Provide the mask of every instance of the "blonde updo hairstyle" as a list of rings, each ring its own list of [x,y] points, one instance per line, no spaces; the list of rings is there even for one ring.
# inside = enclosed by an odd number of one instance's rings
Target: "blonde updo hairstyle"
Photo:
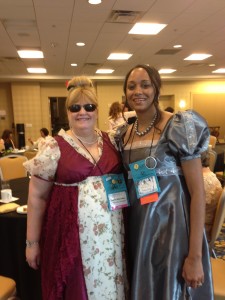
[[[95,104],[97,108],[98,107],[96,91],[92,82],[88,77],[84,76],[78,76],[74,77],[69,81],[67,89],[69,93],[68,94],[66,101],[66,108],[68,111],[69,106],[78,102],[83,99],[87,100],[88,99],[91,104]]]

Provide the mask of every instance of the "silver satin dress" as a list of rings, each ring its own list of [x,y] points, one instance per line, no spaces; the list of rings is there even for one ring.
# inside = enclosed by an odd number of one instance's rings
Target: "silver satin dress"
[[[204,237],[202,248],[203,256],[202,256],[205,278],[203,286],[196,289],[192,289],[186,286],[182,276],[182,267],[185,259],[188,254],[189,241],[190,205],[190,197],[181,168],[181,160],[189,160],[200,157],[201,153],[208,148],[209,132],[205,120],[194,111],[185,111],[174,115],[167,124],[157,144],[152,149],[152,154],[157,160],[156,172],[161,190],[158,201],[150,204],[140,205],[140,201],[137,197],[132,179],[128,179],[128,188],[131,205],[125,212],[127,215],[128,249],[129,263],[131,271],[131,294],[130,299],[135,300],[209,300],[213,299],[213,292],[210,260],[206,238]],[[135,149],[125,148],[123,155],[125,165],[127,170],[129,169],[128,164],[145,158],[149,155],[149,151],[151,140],[148,147]],[[128,170],[128,178],[130,173]]]

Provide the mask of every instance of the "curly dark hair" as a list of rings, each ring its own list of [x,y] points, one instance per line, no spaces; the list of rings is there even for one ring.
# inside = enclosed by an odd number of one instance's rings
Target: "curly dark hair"
[[[47,128],[42,128],[41,127],[40,132],[44,132],[42,133],[46,136],[45,137],[49,135],[49,132]]]

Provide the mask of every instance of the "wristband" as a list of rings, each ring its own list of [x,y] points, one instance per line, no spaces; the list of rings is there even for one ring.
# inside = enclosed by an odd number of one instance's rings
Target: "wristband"
[[[26,240],[26,246],[29,248],[31,248],[33,245],[38,244],[40,243],[37,241],[32,241]]]

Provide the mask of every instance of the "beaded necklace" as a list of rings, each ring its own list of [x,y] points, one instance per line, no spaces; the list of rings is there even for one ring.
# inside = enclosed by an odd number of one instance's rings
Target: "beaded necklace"
[[[96,136],[96,139],[94,141],[90,142],[84,141],[81,137],[76,135],[72,128],[71,129],[71,130],[74,136],[81,142],[85,144],[91,145],[96,143],[98,140],[98,136]]]
[[[154,125],[158,115],[158,113],[156,112],[154,117],[151,123],[150,124],[144,131],[140,132],[138,130],[138,117],[136,120],[134,126],[135,133],[139,136],[143,136],[147,134],[149,131],[150,133],[150,131]]]

